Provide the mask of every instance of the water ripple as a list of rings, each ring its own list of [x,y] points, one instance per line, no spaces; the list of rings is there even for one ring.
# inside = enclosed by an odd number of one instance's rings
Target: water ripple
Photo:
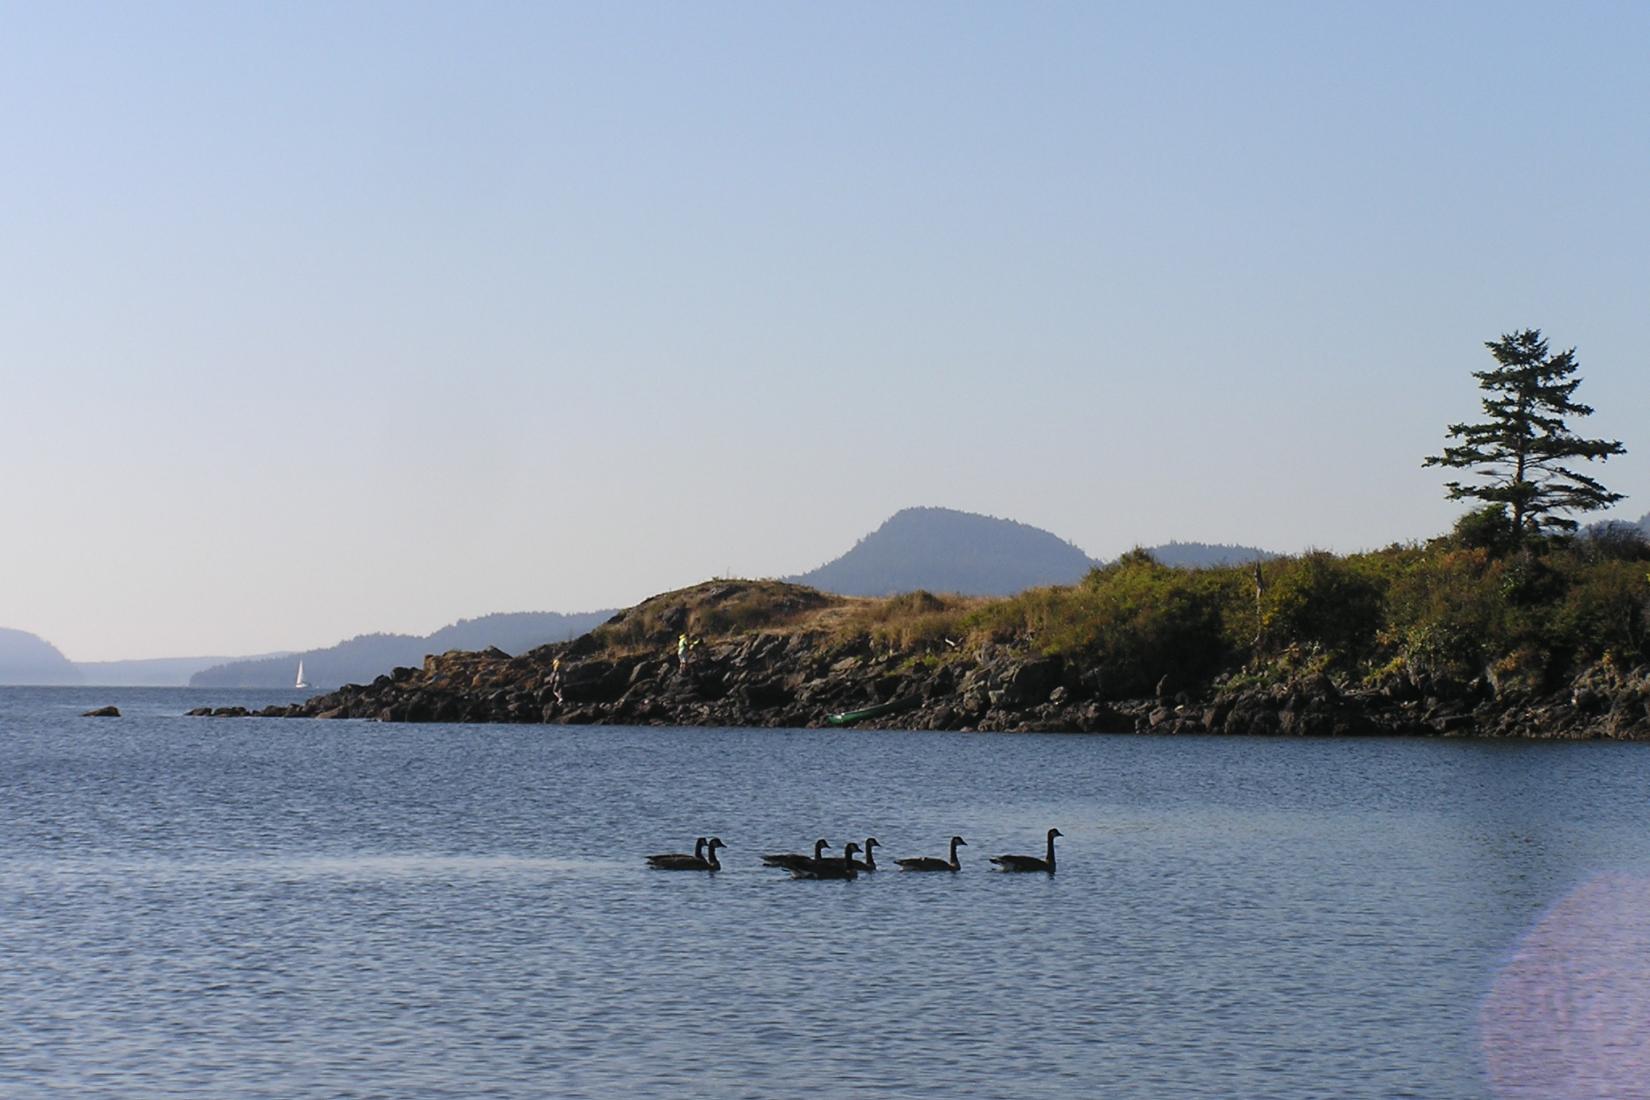
[[[1502,746],[1410,741],[1334,742],[630,729],[607,730],[189,722],[148,697],[120,725],[79,722],[58,698],[0,697],[0,1095],[7,1097],[764,1097],[1445,1097],[1473,1100],[1644,1095],[1635,1039],[1650,1019],[1645,836],[1650,758],[1639,746]],[[968,838],[960,875],[881,873],[852,882],[799,882],[757,865],[757,853],[878,835],[885,858],[940,852],[952,832]],[[719,876],[648,872],[639,858],[714,831],[731,844]],[[1050,824],[1063,829],[1058,876],[993,874],[986,855],[1038,851]]]

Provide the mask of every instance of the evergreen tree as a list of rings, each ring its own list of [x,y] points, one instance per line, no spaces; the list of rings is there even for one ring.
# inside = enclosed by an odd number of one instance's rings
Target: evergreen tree
[[[1530,329],[1485,344],[1499,364],[1496,369],[1472,372],[1487,395],[1481,400],[1487,422],[1449,425],[1447,435],[1461,442],[1425,459],[1424,465],[1471,469],[1488,484],[1447,483],[1449,499],[1472,498],[1509,511],[1510,533],[1515,541],[1548,529],[1571,531],[1579,525],[1560,513],[1596,511],[1623,499],[1623,494],[1611,492],[1593,478],[1571,468],[1572,460],[1603,460],[1626,452],[1621,442],[1580,438],[1569,429],[1564,417],[1588,417],[1594,410],[1572,400],[1579,381],[1574,348],[1552,356],[1539,330]]]

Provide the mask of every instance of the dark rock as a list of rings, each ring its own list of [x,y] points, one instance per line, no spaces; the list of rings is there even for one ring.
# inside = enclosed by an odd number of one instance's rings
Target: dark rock
[[[82,717],[120,717],[121,715],[117,707],[112,705],[107,705],[83,712]]]
[[[1046,658],[1022,664],[1009,670],[1003,678],[1003,699],[1009,705],[1018,706],[1047,700],[1051,692],[1060,685],[1064,672],[1064,663],[1058,658]]]
[[[702,640],[684,669],[676,661],[672,631],[668,647],[652,636],[630,650],[609,650],[591,636],[512,658],[500,650],[430,656],[422,669],[399,668],[364,687],[351,686],[301,703],[256,712],[266,716],[349,717],[408,722],[613,723],[770,727],[820,725],[833,713],[898,699],[911,705],[878,723],[907,728],[1037,731],[1208,733],[1247,735],[1346,736],[1385,733],[1573,738],[1600,737],[1650,739],[1650,668],[1623,669],[1602,661],[1554,692],[1529,679],[1519,696],[1487,673],[1473,683],[1402,665],[1368,688],[1346,687],[1318,673],[1234,690],[1228,682],[1189,684],[1161,680],[1150,698],[1110,698],[1103,692],[1099,670],[1083,659],[1040,656],[1028,638],[937,652],[892,651],[861,633],[845,640],[831,634],[755,629],[731,638]],[[197,709],[190,713],[245,714],[244,708]]]

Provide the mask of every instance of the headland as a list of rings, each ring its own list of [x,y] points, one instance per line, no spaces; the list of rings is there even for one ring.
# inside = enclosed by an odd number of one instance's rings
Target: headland
[[[1451,536],[1354,555],[1314,553],[1240,566],[1175,570],[1138,551],[1090,572],[1081,582],[997,598],[910,593],[884,598],[843,597],[780,581],[715,580],[647,599],[576,639],[513,655],[495,649],[447,652],[301,703],[250,712],[268,716],[400,721],[799,727],[850,722],[913,729],[1342,736],[1411,735],[1650,739],[1650,547],[1634,533],[1554,539],[1509,550],[1481,544],[1466,523]]]

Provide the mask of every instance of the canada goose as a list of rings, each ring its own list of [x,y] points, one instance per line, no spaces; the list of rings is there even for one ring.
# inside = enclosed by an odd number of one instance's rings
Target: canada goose
[[[814,852],[811,857],[805,854],[796,853],[774,854],[761,856],[764,866],[777,867],[793,871],[800,867],[806,867],[821,860],[823,850],[832,846],[823,837],[815,842]]]
[[[1047,834],[1047,853],[1045,859],[1022,855],[1004,855],[990,858],[990,862],[998,865],[1003,872],[1035,872],[1039,871],[1054,874],[1056,869],[1054,838],[1064,835],[1056,828],[1050,828]]]
[[[840,859],[821,860],[806,867],[792,869],[793,878],[824,879],[856,879],[859,873],[852,856],[861,849],[857,843],[849,842],[843,848],[844,856]]]
[[[707,851],[705,856],[672,855],[655,857],[649,857],[648,862],[654,869],[671,870],[717,872],[722,868],[716,854],[717,849],[727,847],[718,837],[711,837],[706,844]],[[662,859],[666,862],[654,862]]]
[[[704,864],[704,851],[708,838],[702,836],[695,838],[693,854],[677,853],[659,854],[647,856],[646,861],[650,867],[657,869],[698,869]]]
[[[961,836],[953,836],[950,840],[950,852],[949,861],[934,857],[925,856],[895,860],[902,871],[913,871],[956,872],[960,870],[957,849],[967,843]]]
[[[880,846],[880,842],[874,837],[867,837],[863,851],[864,859],[851,861],[856,870],[866,872],[873,872],[877,871],[873,850],[876,846]]]

